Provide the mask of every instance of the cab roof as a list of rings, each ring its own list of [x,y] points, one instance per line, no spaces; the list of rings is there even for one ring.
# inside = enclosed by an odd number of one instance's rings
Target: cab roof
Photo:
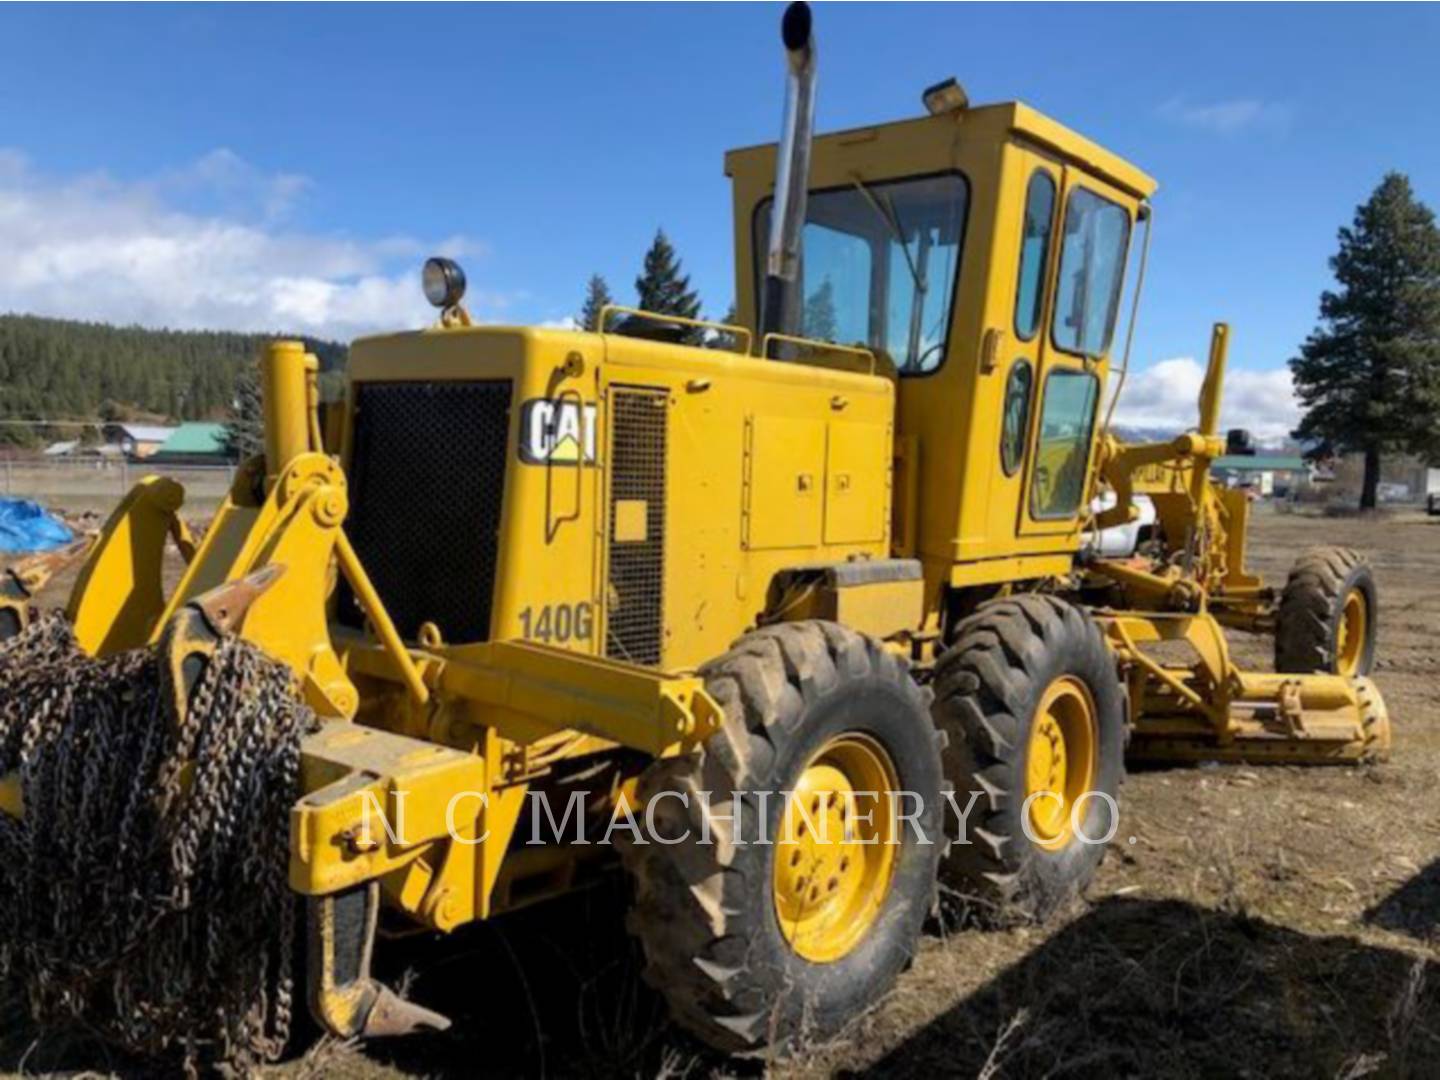
[[[1157,182],[1145,172],[1124,159],[1024,103],[1013,101],[963,109],[934,116],[926,116],[816,135],[816,144],[831,142],[845,143],[909,128],[958,124],[963,131],[996,141],[1011,137],[1036,145],[1108,181],[1139,199],[1148,199],[1158,187]],[[725,172],[729,177],[748,168],[769,167],[776,150],[774,142],[728,151],[725,157]]]

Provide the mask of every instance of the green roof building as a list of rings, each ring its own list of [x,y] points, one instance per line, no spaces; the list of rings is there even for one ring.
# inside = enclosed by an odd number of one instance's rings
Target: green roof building
[[[1258,455],[1230,455],[1219,457],[1212,462],[1212,471],[1219,470],[1242,472],[1309,472],[1309,467],[1300,455]]]
[[[232,458],[225,445],[225,427],[222,423],[188,422],[177,428],[152,456],[151,461],[190,464],[230,464]]]
[[[1211,476],[1230,487],[1244,487],[1265,496],[1288,494],[1312,481],[1311,466],[1300,455],[1257,454],[1253,455],[1227,455],[1215,459],[1211,466]]]

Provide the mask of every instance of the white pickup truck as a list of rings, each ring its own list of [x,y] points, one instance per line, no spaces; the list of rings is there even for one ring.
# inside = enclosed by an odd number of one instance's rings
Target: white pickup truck
[[[1157,517],[1154,505],[1149,496],[1138,494],[1133,497],[1133,503],[1138,512],[1136,518],[1127,524],[1110,527],[1099,531],[1090,530],[1085,534],[1084,548],[1103,558],[1124,558],[1134,554],[1140,545],[1153,536]],[[1104,492],[1092,502],[1092,511],[1097,514],[1114,506],[1117,499],[1113,492]]]

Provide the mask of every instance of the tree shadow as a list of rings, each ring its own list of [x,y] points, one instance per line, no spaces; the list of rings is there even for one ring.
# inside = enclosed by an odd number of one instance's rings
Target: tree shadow
[[[1388,896],[1366,912],[1365,917],[1368,922],[1386,929],[1410,935],[1421,940],[1440,941],[1440,857],[1405,882]],[[1434,991],[1440,994],[1440,986]]]
[[[630,898],[627,882],[616,872],[591,888],[443,936],[415,935],[377,942],[374,973],[386,983],[454,1021],[451,1031],[349,1044],[326,1040],[264,1072],[274,1077],[373,1077],[392,1069],[403,1074],[429,1077],[600,1078],[693,1074],[713,1056],[669,1025],[663,1000],[642,981],[640,952],[623,925]],[[0,987],[0,1079],[9,1075],[96,1074],[130,1077],[179,1075],[176,1063],[141,1061],[80,1030],[36,1031],[17,997]]]
[[[623,923],[629,904],[629,886],[618,873],[589,889],[469,927],[448,938],[401,940],[377,949],[377,974],[454,1021],[448,1033],[369,1043],[361,1050],[365,1058],[410,1073],[429,1076],[556,1077],[599,1078],[696,1074],[713,1055],[670,1025],[663,999],[641,979],[643,956]]]
[[[1314,937],[1251,918],[1207,910],[1184,902],[1108,899],[977,991],[919,1030],[859,1076],[1113,1077],[1117,1076],[1406,1077],[1432,1076],[1440,1045],[1440,964],[1342,937]]]
[[[135,1079],[176,1075],[176,1068],[172,1065],[141,1061],[88,1032],[77,1028],[40,1031],[31,1022],[21,992],[13,988],[0,985],[0,1077],[70,1075],[99,1076],[123,1076]]]
[[[1433,1076],[1440,1056],[1440,962],[1342,937],[1312,936],[1255,919],[1179,902],[1110,898],[921,1028],[853,1079],[944,1076],[1027,1077],[1412,1077]],[[763,1063],[722,1061],[668,1023],[662,999],[641,980],[639,951],[623,927],[628,892],[617,874],[607,884],[441,938],[413,937],[380,945],[376,973],[455,1021],[451,1032],[337,1047],[278,1070],[278,1075],[371,1076],[385,1069],[436,1077],[577,1077],[754,1075]],[[130,1077],[139,1065],[90,1040],[7,1038],[5,1002],[0,998],[0,1075],[23,1065],[32,1073],[99,1069]],[[1433,919],[1437,863],[1377,907],[1376,924],[1398,911]],[[899,993],[931,990],[902,984]]]

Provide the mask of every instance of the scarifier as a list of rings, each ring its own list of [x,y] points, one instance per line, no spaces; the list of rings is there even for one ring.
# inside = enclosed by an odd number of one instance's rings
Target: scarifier
[[[423,275],[438,325],[354,342],[344,404],[320,418],[316,362],[297,342],[275,342],[261,359],[266,437],[197,545],[183,525],[181,488],[159,476],[141,481],[85,549],[16,565],[0,584],[0,616],[13,666],[35,652],[32,597],[67,557],[85,559],[67,609],[76,665],[148,650],[165,688],[147,723],[227,732],[213,705],[215,669],[240,642],[291,676],[306,715],[290,723],[298,765],[287,835],[255,858],[288,860],[289,892],[306,907],[307,1001],[321,1027],[340,1036],[399,1034],[446,1023],[373,980],[368,966],[379,920],[444,932],[580,889],[623,865],[636,884],[632,928],[677,1021],[716,1047],[742,1053],[834,1030],[875,1001],[907,962],[942,890],[985,917],[1042,916],[1089,882],[1112,828],[1125,759],[1370,762],[1388,751],[1389,719],[1373,683],[1376,583],[1358,553],[1323,549],[1303,556],[1280,596],[1245,568],[1247,496],[1212,483],[1229,329],[1216,325],[1195,429],[1160,444],[1123,445],[1102,406],[1129,363],[1113,345],[1127,266],[1143,281],[1155,183],[1136,167],[1021,103],[974,106],[954,79],[928,89],[920,117],[812,138],[816,60],[808,7],[792,4],[782,25],[789,83],[783,141],[727,154],[734,204],[736,325],[612,308],[580,331],[471,325],[459,266],[435,258]],[[0,740],[0,802],[12,830],[80,789],[48,790],[33,747]],[[1156,536],[1131,558],[1098,557],[1094,532],[1132,520],[1139,491],[1156,505]],[[1277,673],[1241,671],[1230,658],[1225,628],[1275,634]],[[594,844],[624,810],[646,819],[651,843]],[[187,566],[168,594],[161,567],[172,542]],[[170,776],[170,799],[198,784],[204,763]],[[225,789],[241,810],[255,789]],[[712,347],[680,343],[699,330]]]

